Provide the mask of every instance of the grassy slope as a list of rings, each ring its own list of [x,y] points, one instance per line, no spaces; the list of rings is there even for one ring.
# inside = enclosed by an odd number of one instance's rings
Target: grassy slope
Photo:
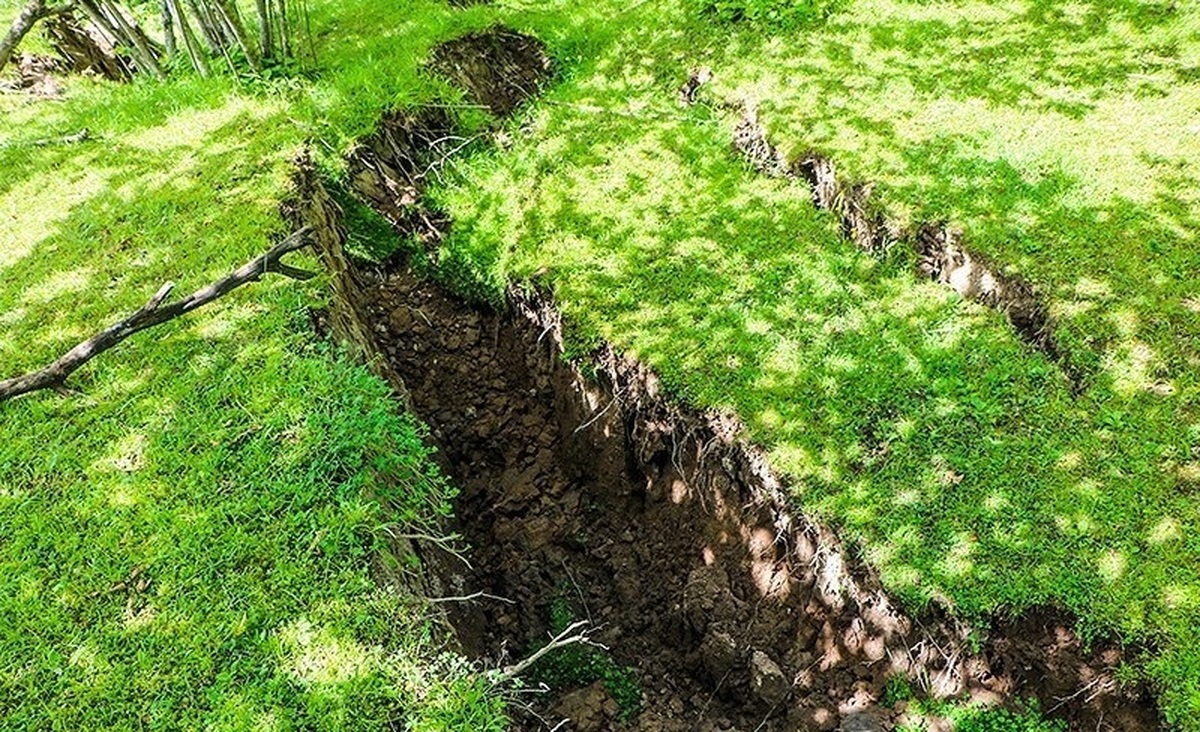
[[[567,20],[591,25],[589,33],[559,31],[569,23],[530,18],[574,65],[509,151],[480,154],[441,196],[460,224],[443,257],[458,279],[495,285],[508,277],[545,276],[578,327],[579,348],[602,336],[648,360],[679,391],[700,403],[736,410],[795,482],[798,498],[860,540],[891,586],[916,603],[940,595],[970,614],[1056,602],[1080,614],[1088,630],[1114,629],[1160,648],[1149,664],[1172,720],[1191,730],[1200,716],[1200,515],[1193,491],[1198,476],[1194,291],[1196,125],[1200,88],[1194,77],[1197,11],[1126,2],[1111,17],[1101,4],[1036,4],[1040,11],[998,3],[931,4],[861,0],[823,26],[779,34],[704,27],[692,7],[559,4]],[[728,118],[673,101],[689,65],[710,62],[718,74],[714,94],[757,98],[777,138],[827,148],[853,173],[885,181],[884,197],[898,209],[954,218],[970,228],[972,244],[1015,265],[1050,292],[1076,358],[1093,352],[1094,386],[1075,400],[1057,369],[1016,342],[1002,318],[913,279],[908,261],[875,262],[836,239],[832,223],[813,213],[800,186],[758,179],[730,157]]]
[[[478,156],[443,196],[461,223],[444,258],[459,281],[494,293],[504,277],[548,274],[579,330],[579,346],[603,335],[643,356],[691,399],[738,410],[796,480],[801,499],[859,536],[892,585],[914,600],[945,593],[969,613],[1060,600],[1091,623],[1164,644],[1155,670],[1177,715],[1196,708],[1197,644],[1196,510],[1171,473],[1188,464],[1192,433],[1170,404],[1106,381],[1076,403],[1053,368],[1017,345],[1000,318],[911,279],[906,261],[873,262],[837,240],[832,222],[812,212],[801,187],[757,179],[728,155],[728,119],[674,105],[673,90],[693,62],[713,62],[722,94],[753,88],[822,35],[800,30],[780,40],[708,27],[676,3],[522,2],[455,13],[435,2],[409,2],[402,13],[363,0],[318,6],[315,24],[327,73],[318,81],[251,93],[193,81],[79,92],[68,104],[6,110],[0,129],[0,211],[14,222],[0,251],[0,349],[7,371],[39,363],[111,313],[136,306],[167,277],[186,290],[259,251],[273,227],[288,153],[309,137],[323,142],[328,168],[383,107],[445,92],[414,72],[430,43],[501,15],[549,40],[567,75],[508,152]],[[411,425],[380,410],[376,382],[313,351],[303,337],[302,292],[295,284],[268,283],[111,354],[80,375],[88,396],[71,402],[44,395],[7,406],[0,428],[0,560],[4,565],[0,613],[19,620],[0,650],[0,707],[23,727],[136,726],[142,714],[160,726],[303,727],[365,709],[354,721],[369,726],[439,678],[418,662],[402,607],[370,586],[363,561],[381,516],[360,491],[381,453],[417,456]],[[838,149],[836,133],[815,139],[870,175],[906,138],[881,127],[875,139]],[[86,125],[122,156],[102,156],[100,142],[73,149],[28,144]],[[780,134],[810,135],[799,104],[763,107]],[[124,594],[105,592],[139,566],[155,581],[127,607]],[[967,178],[981,217],[1010,186],[986,187],[983,173]],[[776,92],[846,77],[835,66],[773,83]],[[921,130],[927,90],[913,96],[910,129]],[[1128,260],[1086,249],[1099,271]],[[926,181],[920,170],[896,169],[894,181]],[[996,165],[1021,171],[1024,159],[996,154]],[[418,466],[393,471],[410,482]]]
[[[372,581],[371,560],[383,546],[381,527],[400,508],[427,520],[442,512],[449,489],[430,467],[414,421],[396,414],[380,382],[312,341],[305,307],[320,298],[320,288],[269,278],[199,313],[135,338],[82,370],[72,382],[82,396],[36,395],[0,406],[0,726],[6,729],[378,729],[397,721],[432,730],[454,723],[484,730],[500,720],[495,700],[481,700],[478,677],[432,646],[421,607]],[[180,79],[122,87],[77,83],[66,101],[32,103],[20,97],[0,97],[0,359],[5,375],[37,367],[104,323],[135,308],[168,279],[184,294],[260,253],[283,225],[277,208],[286,195],[290,159],[310,135],[325,140],[328,165],[335,168],[338,150],[404,94],[428,93],[415,68],[428,43],[452,30],[451,11],[437,3],[416,4],[403,25],[407,44],[379,30],[395,17],[377,2],[322,4],[314,20],[327,73],[318,81],[239,90],[223,80]],[[75,146],[35,143],[89,128],[92,140]]]

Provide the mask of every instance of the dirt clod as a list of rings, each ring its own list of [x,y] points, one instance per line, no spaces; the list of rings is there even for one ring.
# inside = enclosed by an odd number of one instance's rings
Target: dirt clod
[[[853,712],[845,716],[840,727],[840,732],[885,732],[885,728],[874,715],[866,712]]]
[[[750,680],[752,692],[767,705],[774,707],[783,703],[789,695],[790,689],[790,681],[779,667],[767,654],[760,650],[754,650],[750,660]]]
[[[612,728],[619,712],[618,706],[601,682],[597,682],[583,688],[564,694],[552,709],[553,714],[564,720],[569,720],[570,729],[580,732],[603,732]]]
[[[439,108],[427,108],[413,112],[398,111],[387,114],[379,122],[374,133],[360,141],[348,156],[351,188],[366,202],[405,235],[413,237],[427,248],[433,248],[449,226],[446,218],[428,206],[424,198],[424,191],[447,157],[464,139],[457,135],[454,122],[445,111]]]

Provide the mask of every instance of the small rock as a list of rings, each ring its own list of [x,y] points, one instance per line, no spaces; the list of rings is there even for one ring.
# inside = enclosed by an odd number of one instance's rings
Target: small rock
[[[613,701],[600,681],[590,686],[563,695],[554,708],[554,713],[573,722],[571,729],[581,732],[599,732],[610,729],[611,718],[605,708]]]
[[[788,718],[797,730],[802,730],[806,732],[832,732],[838,728],[838,717],[836,711],[826,706],[802,706],[798,705],[789,710]]]
[[[710,623],[733,621],[736,615],[736,604],[729,587],[730,583],[728,576],[721,568],[712,566],[702,566],[690,571],[685,587],[683,604],[686,616],[692,628],[701,633]]]
[[[867,712],[859,711],[848,713],[843,719],[841,725],[840,732],[885,732],[885,729],[875,716]]]
[[[740,655],[736,642],[732,634],[722,627],[714,625],[705,636],[701,644],[700,653],[705,667],[713,679],[717,681],[724,679],[731,670],[739,665]]]
[[[766,703],[773,706],[778,705],[785,701],[790,691],[790,685],[789,681],[781,669],[768,655],[761,651],[755,651],[752,655],[750,661],[750,669],[751,687],[755,694]]]

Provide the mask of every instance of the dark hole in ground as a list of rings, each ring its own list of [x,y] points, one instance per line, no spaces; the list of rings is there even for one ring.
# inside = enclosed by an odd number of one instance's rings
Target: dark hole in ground
[[[429,64],[430,69],[463,89],[471,102],[486,107],[498,117],[505,117],[538,92],[553,74],[553,67],[544,44],[538,39],[501,26],[497,26],[484,31],[471,33],[439,45],[433,52]]]

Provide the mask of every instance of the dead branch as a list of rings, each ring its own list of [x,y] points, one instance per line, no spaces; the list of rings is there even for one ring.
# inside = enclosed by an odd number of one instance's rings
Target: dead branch
[[[88,128],[85,128],[75,133],[69,135],[53,138],[45,138],[32,141],[32,145],[37,146],[66,145],[75,144],[86,141],[90,139],[90,132]]]
[[[183,298],[164,305],[166,299],[174,287],[174,283],[168,282],[144,305],[133,314],[80,343],[51,364],[39,370],[0,382],[0,402],[31,392],[46,389],[63,390],[68,377],[91,359],[118,344],[133,334],[171,320],[201,307],[246,284],[259,280],[266,273],[272,272],[303,281],[312,277],[313,273],[291,267],[278,261],[285,255],[309,245],[311,229],[305,227],[289,236],[266,252],[225,277]]]
[[[604,646],[593,641],[589,634],[591,629],[589,621],[577,621],[552,638],[549,643],[521,661],[496,672],[492,675],[491,682],[493,687],[505,684],[523,673],[548,653],[561,648],[573,645],[589,645],[607,650]]]
[[[456,596],[446,596],[430,598],[425,599],[430,604],[435,604],[456,602],[473,603],[477,600],[492,600],[501,602],[512,605],[517,602],[509,598],[487,593],[481,591],[466,595]]]
[[[451,534],[447,536],[437,536],[421,533],[399,533],[393,525],[385,525],[381,528],[390,537],[395,540],[424,541],[434,544],[458,559],[469,569],[474,569],[465,555],[465,550],[456,546],[455,543],[463,538],[458,534]]]

